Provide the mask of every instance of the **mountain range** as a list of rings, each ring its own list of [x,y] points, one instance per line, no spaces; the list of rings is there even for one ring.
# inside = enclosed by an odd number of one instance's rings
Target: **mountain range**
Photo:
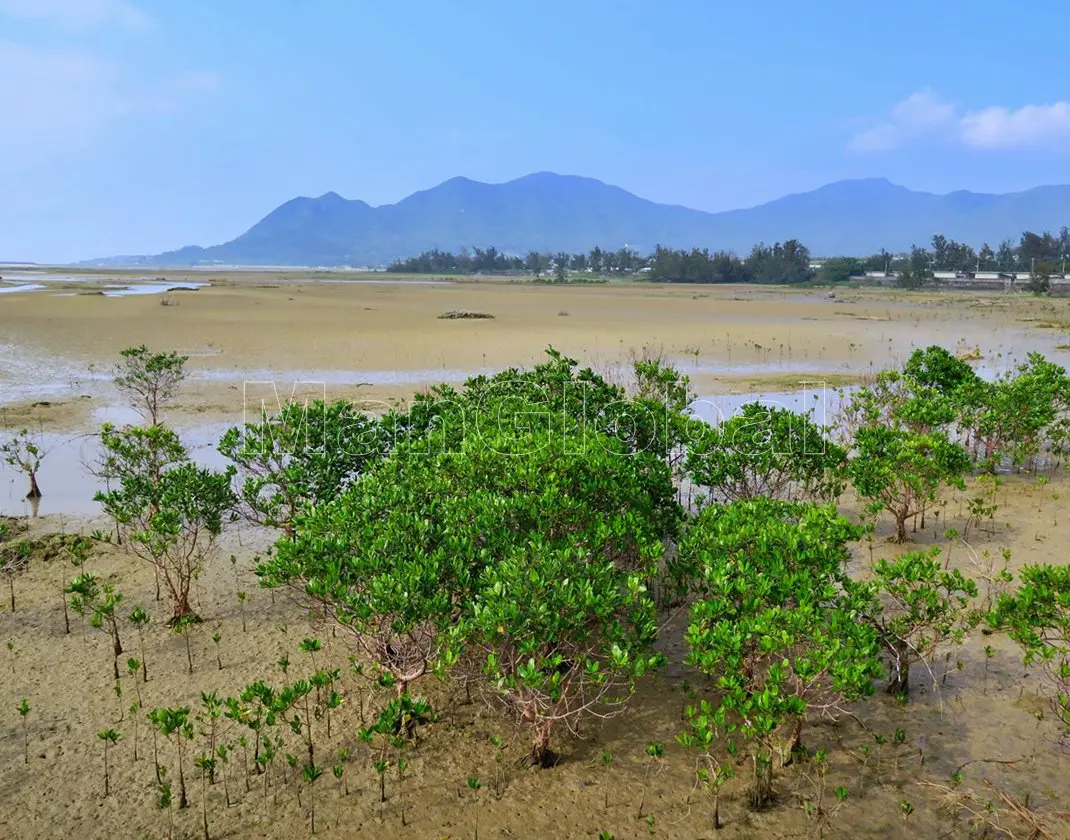
[[[1043,186],[1012,194],[983,194],[961,191],[943,195],[914,191],[880,178],[842,181],[745,209],[713,213],[650,201],[594,179],[543,172],[494,185],[457,177],[392,204],[374,207],[360,200],[347,200],[332,191],[316,198],[299,197],[284,203],[232,241],[210,247],[190,246],[153,256],[115,257],[92,260],[88,264],[178,266],[211,264],[301,266],[378,266],[434,248],[453,251],[492,246],[508,253],[523,254],[529,251],[586,251],[596,245],[614,250],[626,245],[645,254],[659,244],[678,248],[705,247],[746,254],[755,243],[799,239],[817,256],[863,256],[885,248],[894,253],[927,242],[937,233],[977,246],[1019,236],[1023,230],[1055,230],[1070,222],[1070,186]]]

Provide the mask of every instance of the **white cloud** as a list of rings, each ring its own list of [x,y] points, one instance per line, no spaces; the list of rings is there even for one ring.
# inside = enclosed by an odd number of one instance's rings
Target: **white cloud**
[[[962,139],[966,144],[976,148],[994,149],[1017,148],[1041,148],[1070,142],[1070,103],[1062,101],[1046,105],[1028,105],[1014,111],[1003,107],[991,107],[978,112],[964,115],[961,120]]]
[[[1013,110],[999,105],[976,111],[964,111],[957,105],[943,101],[931,91],[925,90],[916,93],[894,106],[885,119],[854,136],[847,145],[851,150],[863,152],[891,151],[918,140],[933,139],[979,149],[1027,149],[1064,148],[1070,140],[1070,103],[1063,101],[1042,105],[1029,105]]]
[[[153,20],[143,11],[128,0],[0,0],[0,14],[22,20],[46,23],[67,29],[82,30],[104,25],[115,25],[134,30],[148,28]]]
[[[955,120],[955,107],[943,102],[930,90],[923,90],[912,95],[894,106],[888,120],[856,135],[849,146],[853,149],[863,151],[887,151],[898,147],[909,141],[933,132],[947,129]]]

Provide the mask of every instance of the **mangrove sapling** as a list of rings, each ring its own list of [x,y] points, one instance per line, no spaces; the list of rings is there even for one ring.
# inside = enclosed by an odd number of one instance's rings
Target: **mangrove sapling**
[[[239,603],[242,626],[242,632],[246,633],[246,623],[245,606],[247,597],[245,591],[239,591],[237,594],[237,599]]]
[[[496,798],[500,799],[503,794],[505,781],[503,768],[504,756],[502,748],[502,740],[499,735],[495,734],[491,736],[490,741],[495,750],[494,759],[494,790]]]
[[[338,751],[337,762],[333,767],[333,775],[341,784],[341,796],[349,796],[348,785],[348,780],[346,774],[347,766],[350,756],[350,749],[341,747]]]
[[[96,532],[88,538],[79,536],[72,536],[65,546],[70,565],[76,569],[83,570],[92,553],[95,543],[104,541]],[[60,590],[63,612],[65,636],[70,633],[67,593],[68,583],[66,564],[61,563],[61,586]]]
[[[16,648],[13,640],[7,640],[6,645],[9,652],[9,658],[12,675],[16,675]]]
[[[242,750],[242,775],[245,781],[245,788],[247,794],[250,790],[249,763],[248,754],[248,738],[245,734],[238,737],[238,743]]]
[[[703,701],[698,707],[691,706],[685,709],[684,719],[691,721],[690,731],[677,736],[677,741],[683,746],[689,749],[699,750],[696,767],[696,785],[701,785],[707,794],[713,801],[713,828],[718,831],[722,826],[720,815],[720,803],[721,789],[726,781],[734,775],[733,764],[723,764],[715,758],[712,752],[716,737],[716,729],[710,726],[708,716],[710,711],[709,704]]]
[[[187,376],[185,367],[188,357],[172,352],[152,352],[145,344],[120,350],[120,360],[116,365],[113,372],[115,386],[147,425],[156,426],[160,424],[165,406],[173,400],[181,384]]]
[[[298,769],[300,765],[300,762],[296,756],[287,752],[284,757],[287,765],[293,773],[296,779],[299,775]],[[298,786],[297,795],[298,806],[302,808],[301,789]],[[289,783],[290,779],[288,774],[284,782]]]
[[[122,679],[120,678],[114,681],[113,689],[119,709],[119,722],[124,721],[125,708],[123,701]]]
[[[28,429],[22,428],[10,439],[0,444],[0,459],[25,475],[28,481],[29,488],[25,498],[31,500],[40,499],[42,495],[38,482],[37,477],[41,464],[46,454],[35,436]]]
[[[308,786],[309,792],[310,822],[311,832],[314,836],[316,832],[315,813],[315,799],[314,790],[316,782],[320,779],[323,774],[323,768],[314,764],[305,764],[302,770],[302,780]]]
[[[208,801],[208,793],[207,788],[209,780],[213,778],[216,766],[216,760],[213,754],[199,754],[194,761],[195,767],[200,770],[202,810],[202,820],[204,840],[210,840],[207,805]]]
[[[894,766],[893,771],[895,778],[898,778],[901,747],[906,743],[906,733],[904,729],[898,728],[893,735],[893,742],[894,748],[893,752],[894,758]]]
[[[854,455],[847,463],[846,472],[860,497],[866,501],[878,503],[894,517],[896,526],[895,540],[900,543],[908,541],[907,521],[937,501],[939,488],[945,484],[962,490],[965,486],[963,478],[970,468],[970,459],[965,449],[950,440],[944,432],[919,433],[889,426],[872,426],[859,429],[854,440]]]
[[[92,628],[108,633],[112,642],[113,662],[113,679],[120,680],[119,659],[123,652],[119,633],[117,608],[123,598],[122,594],[116,591],[112,583],[105,583],[101,586],[94,575],[90,573],[82,573],[73,579],[67,587],[67,592],[70,596],[71,608],[84,619],[88,614]]]
[[[264,737],[262,743],[262,748],[258,757],[255,761],[259,772],[264,777],[263,795],[266,800],[269,788],[269,784],[275,760],[279,755],[283,742],[281,737],[276,738]],[[277,790],[274,796],[277,803]]]
[[[165,771],[161,764],[159,759],[158,740],[158,734],[162,731],[164,710],[159,708],[150,710],[147,714],[153,738],[153,759],[156,783],[158,787],[163,784]]]
[[[932,674],[930,661],[940,646],[949,641],[959,644],[978,619],[967,609],[970,599],[978,596],[975,582],[957,570],[945,571],[938,559],[939,548],[926,552],[910,552],[891,561],[881,560],[874,565],[872,585],[859,585],[858,592],[868,591],[874,596],[865,614],[878,633],[889,655],[888,692],[896,696],[908,696],[910,665],[920,660]]]
[[[142,662],[135,658],[128,658],[127,663],[127,673],[133,683],[134,683],[138,706],[142,705],[142,700],[139,681],[137,680],[138,674],[142,667]]]
[[[220,643],[222,638],[222,633],[218,630],[212,633],[212,639],[215,645],[217,657],[217,664],[218,670],[222,670],[223,668],[221,657]]]
[[[147,664],[145,652],[144,630],[151,620],[148,614],[141,606],[135,606],[127,618],[135,627],[137,631],[139,640],[139,645],[141,656],[140,660],[142,675],[142,681],[147,683]]]
[[[217,737],[218,721],[225,708],[215,692],[205,692],[201,691],[202,709],[198,716],[202,722],[207,722],[207,731],[202,733],[207,735],[209,741],[208,752],[211,757],[215,755]],[[214,771],[216,766],[212,764],[210,768],[210,774],[209,781],[211,785],[215,783]]]
[[[663,758],[664,754],[664,746],[658,742],[649,742],[645,749],[645,753],[648,759],[645,766],[643,786],[638,808],[637,818],[642,819],[646,795],[649,783],[650,774],[653,766]]]
[[[372,761],[373,767],[378,776],[380,793],[379,802],[379,814],[381,824],[384,820],[384,804],[386,800],[385,791],[385,781],[386,773],[389,768],[390,762],[383,758],[377,758]]]
[[[482,786],[481,781],[475,777],[469,776],[467,779],[467,787],[472,793],[470,799],[472,804],[474,840],[478,840],[478,814],[479,798],[478,793]]]
[[[236,722],[246,726],[254,733],[254,747],[253,762],[259,774],[266,765],[260,762],[260,745],[267,740],[266,727],[275,726],[277,702],[276,692],[262,681],[257,681],[246,687],[237,700],[230,698],[226,701],[227,709],[225,715]]]
[[[129,710],[131,718],[133,722],[134,735],[133,746],[133,759],[135,762],[140,760],[138,747],[139,743],[139,728],[138,724],[142,707],[140,701],[136,701],[130,704]]]
[[[722,764],[713,759],[708,753],[704,757],[706,765],[700,765],[696,771],[697,780],[703,787],[713,802],[713,828],[719,831],[723,826],[720,806],[721,798],[721,790],[724,784],[734,776],[734,769],[732,764]]]
[[[285,719],[288,711],[294,710],[294,717],[287,719],[294,734],[303,739],[307,749],[309,766],[315,764],[313,729],[313,710],[309,700],[313,687],[309,680],[299,680],[293,684],[280,690],[275,710]],[[298,711],[298,707],[303,711],[303,717]]]
[[[173,840],[174,834],[173,797],[171,781],[164,776],[164,771],[158,770],[157,786],[158,807],[167,809],[169,822],[169,840]]]
[[[403,745],[403,741],[399,738],[399,742],[397,762],[398,780],[398,796],[402,827],[406,826],[406,807],[403,784],[405,771],[409,765],[409,761],[400,757],[400,750]]]
[[[983,695],[987,696],[987,689],[989,670],[989,665],[990,661],[995,654],[995,649],[990,645],[986,645],[984,648],[985,659],[984,670],[984,680]]]
[[[179,781],[179,805],[180,809],[188,808],[184,771],[185,741],[192,741],[194,734],[193,724],[190,720],[190,707],[185,707],[154,709],[150,714],[150,718],[157,726],[166,739],[171,742],[174,748]]]
[[[190,636],[190,632],[197,623],[197,617],[192,615],[185,615],[175,621],[172,626],[173,630],[184,638],[187,655],[188,665],[188,673],[193,675],[193,665]]]
[[[340,677],[340,670],[335,669],[331,670],[318,670],[309,680],[316,690],[316,697],[315,718],[325,717],[327,738],[331,738],[331,711],[341,707],[343,700],[341,694],[334,689],[334,684]]]
[[[215,750],[215,755],[222,778],[224,789],[226,806],[229,808],[232,804],[229,792],[228,776],[227,769],[229,765],[230,746],[226,744],[219,744]]]
[[[16,707],[21,719],[24,736],[24,763],[28,765],[28,748],[29,744],[28,727],[28,716],[31,709],[27,698],[24,697]]]
[[[319,639],[307,638],[301,641],[298,645],[298,650],[308,654],[311,659],[313,672],[318,671],[315,654],[322,650],[322,643]]]
[[[121,738],[120,734],[117,730],[109,728],[102,730],[97,733],[97,738],[104,742],[104,777],[105,781],[104,796],[108,797],[110,793],[109,752],[109,747],[115,746]]]
[[[118,486],[96,494],[95,499],[115,521],[129,550],[140,559],[152,565],[169,596],[172,608],[172,624],[186,616],[197,616],[189,597],[193,582],[203,573],[214,553],[216,542],[226,523],[233,520],[232,472],[217,473],[192,463],[176,438],[174,445],[181,449],[176,464],[167,466],[154,475],[145,474],[155,465],[137,462],[128,474],[120,475]],[[132,430],[127,429],[113,434],[105,432],[104,445],[110,451],[125,445],[121,438]],[[163,427],[155,426],[143,433],[160,436],[169,432]]]

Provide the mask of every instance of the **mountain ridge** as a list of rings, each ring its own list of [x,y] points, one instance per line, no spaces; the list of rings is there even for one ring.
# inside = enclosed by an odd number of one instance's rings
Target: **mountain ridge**
[[[910,189],[879,177],[842,180],[745,208],[716,212],[654,202],[594,178],[537,171],[503,183],[488,183],[457,176],[395,202],[376,206],[329,191],[317,197],[298,196],[280,205],[235,239],[210,247],[192,245],[151,256],[96,259],[84,264],[188,265],[379,266],[435,248],[451,251],[479,247],[520,254],[530,250],[577,252],[597,246],[615,249],[625,246],[647,253],[658,244],[680,248],[703,247],[746,254],[755,243],[800,239],[817,256],[863,256],[885,248],[896,253],[926,242],[937,233],[977,246],[1017,237],[1025,230],[1054,230],[1070,222],[1070,185],[1046,185],[1004,195],[960,190],[941,195]]]

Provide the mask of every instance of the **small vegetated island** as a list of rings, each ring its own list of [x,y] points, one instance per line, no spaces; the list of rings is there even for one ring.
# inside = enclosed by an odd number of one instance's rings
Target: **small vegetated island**
[[[927,791],[908,781],[926,766],[926,747],[904,728],[888,729],[875,692],[936,715],[956,648],[973,633],[1013,640],[1038,684],[1036,752],[1070,746],[1070,567],[1027,563],[1013,576],[1006,557],[975,550],[969,535],[993,527],[1000,477],[1011,471],[1049,479],[1070,454],[1070,376],[1038,354],[990,382],[942,347],[931,346],[849,394],[836,426],[818,426],[811,416],[755,403],[715,428],[687,413],[694,396],[687,377],[655,357],[638,360],[627,386],[616,385],[551,348],[539,364],[427,390],[406,410],[373,417],[344,402],[294,405],[227,432],[218,447],[230,466],[216,471],[197,465],[165,414],[185,375],[185,357],[138,347],[123,352],[114,380],[142,421],[100,429],[99,500],[111,526],[63,544],[57,576],[67,638],[49,644],[88,644],[86,692],[98,684],[112,710],[77,755],[100,762],[100,795],[151,836],[228,836],[295,800],[311,833],[343,827],[352,808],[373,816],[372,836],[441,833],[433,812],[411,821],[430,785],[453,785],[466,817],[458,834],[478,836],[482,812],[522,776],[553,777],[594,749],[590,783],[604,787],[587,809],[605,837],[664,831],[674,836],[746,835],[760,811],[811,837],[842,835],[851,809],[892,809],[905,826],[926,796],[941,804],[947,836],[1066,837],[1061,805],[1028,783],[1028,756],[992,756],[1022,775],[1000,785],[977,763],[932,780]],[[309,633],[280,656],[243,648],[248,683],[219,691],[238,654],[198,599],[198,581],[218,556],[228,529],[272,534],[245,583],[233,555],[232,634],[254,631],[253,621],[283,622],[281,606],[295,599],[307,616]],[[679,712],[671,729],[645,737],[634,755],[614,755],[600,743],[607,719],[634,713],[637,693],[668,683]],[[468,734],[462,725],[485,701],[493,729],[479,760],[452,779],[433,778]],[[75,760],[36,752],[42,698],[27,697],[4,718],[26,764]],[[157,602],[134,603],[123,575],[108,580],[94,569],[94,554],[118,551],[153,574]],[[0,523],[0,558],[15,611],[18,580],[36,549]],[[152,683],[168,638],[179,649],[186,688],[162,697]],[[636,766],[643,782],[627,805],[611,812],[620,765]],[[669,799],[650,790],[674,764],[688,781]],[[911,549],[914,533],[939,529],[944,548]],[[961,514],[948,505],[949,490],[976,492]],[[12,456],[36,487],[37,460]],[[267,595],[247,623],[247,601],[261,588]],[[4,451],[30,452],[23,434]]]

